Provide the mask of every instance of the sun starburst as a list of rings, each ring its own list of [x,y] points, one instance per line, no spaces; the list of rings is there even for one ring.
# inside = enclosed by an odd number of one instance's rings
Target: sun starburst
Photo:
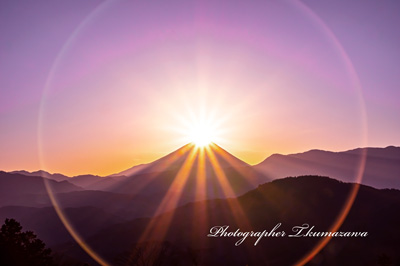
[[[211,143],[212,143],[215,137],[215,133],[214,129],[211,125],[203,124],[205,123],[200,123],[192,126],[194,127],[190,129],[188,133],[188,136],[191,142],[192,142],[198,147],[203,147],[207,146]]]

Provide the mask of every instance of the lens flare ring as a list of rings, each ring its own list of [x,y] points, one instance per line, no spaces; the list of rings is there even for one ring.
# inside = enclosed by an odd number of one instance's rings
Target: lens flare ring
[[[49,95],[53,80],[62,60],[64,59],[66,52],[77,38],[83,28],[90,22],[95,19],[98,14],[106,9],[112,1],[105,1],[89,14],[75,30],[67,40],[53,63],[46,81],[41,100],[38,123],[38,141],[39,159],[42,166],[45,166],[44,153],[43,124],[45,109],[45,103]],[[295,7],[309,19],[315,23],[320,29],[330,40],[339,55],[345,63],[346,67],[354,86],[358,93],[362,114],[361,120],[363,129],[363,142],[366,143],[366,114],[362,94],[361,86],[352,64],[349,58],[332,32],[317,15],[300,1],[293,1]],[[109,263],[93,250],[77,232],[68,219],[58,201],[55,194],[48,183],[47,179],[43,179],[45,183],[48,194],[57,214],[68,231],[77,243],[95,260],[102,265],[108,265]],[[218,138],[218,131],[212,123],[208,123],[204,122],[189,124],[185,133],[190,140],[198,146],[206,146]],[[355,184],[342,210],[338,215],[332,226],[332,231],[340,227],[351,208],[358,191],[359,186]],[[310,261],[329,241],[329,238],[324,238],[316,247],[297,262],[296,265],[303,265]],[[356,183],[361,183],[363,172],[365,165],[366,154],[362,154],[356,179]]]

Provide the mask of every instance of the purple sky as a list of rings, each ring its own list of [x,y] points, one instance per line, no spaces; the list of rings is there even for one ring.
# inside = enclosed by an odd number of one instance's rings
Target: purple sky
[[[7,170],[23,169],[34,170],[41,167],[38,154],[38,122],[40,102],[53,65],[58,55],[60,59],[45,95],[50,99],[45,104],[42,126],[45,155],[64,163],[48,162],[50,170],[71,173],[91,172],[100,174],[116,172],[133,164],[150,161],[184,144],[179,140],[167,142],[166,138],[174,138],[174,133],[160,130],[153,125],[165,127],[166,113],[178,114],[180,103],[173,100],[182,97],[182,105],[193,105],[192,99],[207,92],[187,89],[191,86],[208,87],[208,109],[215,108],[224,115],[224,127],[230,130],[221,141],[221,145],[242,159],[254,163],[273,153],[293,153],[315,148],[335,150],[351,149],[363,144],[359,120],[361,118],[357,91],[347,88],[351,82],[346,73],[344,63],[326,36],[289,1],[283,4],[272,4],[266,1],[254,1],[251,6],[233,2],[197,1],[149,1],[145,4],[117,2],[106,6],[103,1],[88,0],[84,1],[0,1],[0,8],[0,169]],[[368,146],[400,145],[400,48],[400,1],[365,0],[361,2],[338,0],[308,0],[302,2],[316,14],[334,34],[351,61],[360,80],[367,113],[368,131]],[[90,166],[80,168],[75,171],[69,170],[74,163],[72,156]],[[91,20],[82,24],[95,9],[103,4],[104,8]],[[107,160],[112,165],[96,171],[96,165],[103,165]],[[80,148],[91,151],[79,155]],[[69,47],[63,47],[69,39]],[[99,143],[105,143],[102,151]],[[334,135],[339,136],[330,143]]]

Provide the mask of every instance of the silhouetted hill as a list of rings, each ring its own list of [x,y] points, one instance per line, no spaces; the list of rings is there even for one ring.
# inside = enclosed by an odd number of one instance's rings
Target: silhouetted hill
[[[71,177],[66,176],[58,173],[52,174],[48,172],[41,170],[32,172],[24,171],[26,170],[22,170],[18,171],[9,172],[12,173],[28,176],[35,176],[42,177],[53,180],[58,181],[67,181],[79,187],[87,189],[92,186],[95,186],[95,184],[107,179],[110,179],[107,177],[103,177],[95,175],[79,175]]]
[[[284,231],[288,234],[293,234],[292,227],[306,223],[315,227],[314,231],[319,232],[328,231],[347,198],[349,192],[354,185],[325,177],[305,176],[296,178],[286,178],[265,184],[237,198],[209,200],[188,204],[152,219],[139,219],[109,227],[90,239],[89,243],[98,252],[111,261],[119,254],[131,250],[137,241],[167,241],[182,249],[190,250],[200,265],[291,265],[312,249],[321,238],[304,237],[296,238],[281,237],[279,238],[265,237],[254,247],[255,238],[248,238],[239,246],[233,245],[240,238],[211,238],[206,236],[212,226],[229,225],[229,231],[235,232],[238,228],[242,231],[269,231],[279,223],[283,223],[278,231]],[[359,238],[334,238],[314,259],[310,265],[376,265],[380,256],[387,256],[394,264],[400,262],[400,233],[398,226],[400,219],[398,212],[400,208],[400,190],[380,190],[361,185],[355,202],[348,216],[339,231],[368,232],[368,236]],[[72,249],[67,252],[74,254],[78,250]]]
[[[288,176],[309,175],[324,175],[348,182],[355,182],[357,173],[363,153],[366,152],[366,163],[362,183],[378,188],[395,188],[400,189],[400,147],[389,146],[385,148],[362,148],[341,152],[333,152],[318,150],[311,150],[303,153],[286,155],[275,154],[269,157],[259,164],[253,167],[257,170],[267,175],[272,178],[280,178]]]
[[[118,173],[113,174],[108,176],[109,177],[125,177],[130,176],[134,174],[139,172],[139,171],[143,170],[148,167],[149,167],[149,164],[139,164],[141,165],[136,165],[130,168],[125,170]]]
[[[87,189],[91,189],[90,187],[99,182],[105,179],[108,179],[108,177],[103,177],[95,175],[80,175],[72,177],[68,180],[68,181],[73,184],[81,187]]]
[[[60,244],[69,241],[73,241],[72,237],[71,237],[57,215],[53,207],[36,208],[16,206],[8,206],[0,208],[0,220],[4,220],[6,218],[15,218],[23,223],[25,229],[35,232],[47,245],[52,246]],[[69,221],[81,236],[85,238],[99,232],[106,227],[108,227],[113,224],[119,223],[125,220],[124,218],[110,214],[100,208],[88,207],[81,207],[77,208],[65,208],[64,211]]]
[[[126,194],[98,191],[85,190],[66,181],[59,182],[52,180],[47,180],[56,200],[62,208],[78,208],[84,206],[99,208],[111,214],[130,219],[138,217],[148,217],[153,215],[159,204],[161,196],[157,197],[153,197],[149,195],[140,195],[134,196]],[[46,190],[43,178],[38,176],[27,176],[14,173],[14,174],[0,172],[0,207],[9,206],[19,206],[40,208],[52,206],[49,196]],[[3,215],[8,215],[5,208]]]
[[[119,216],[125,220],[141,217],[151,217],[156,212],[160,202],[160,196],[157,197],[141,195],[143,196],[133,196],[124,194],[100,191],[96,191],[84,190],[65,193],[55,193],[54,196],[61,208],[78,208],[84,206],[97,208],[105,211],[113,215]],[[12,193],[1,196],[0,207],[9,206],[31,207],[36,208],[51,207],[53,206],[47,193],[37,194],[32,193],[16,194],[12,194]],[[7,209],[3,209],[3,215],[8,216]]]
[[[52,174],[48,172],[41,170],[30,172],[24,170],[21,170],[17,171],[13,171],[10,173],[22,174],[20,175],[31,176],[38,176],[50,179],[57,181],[62,181],[69,180],[69,177],[58,173]]]
[[[45,185],[44,180],[46,180],[50,188],[56,193],[79,191],[83,190],[83,189],[70,183],[66,181],[57,182],[57,181],[46,179],[36,176],[24,176],[26,175],[8,173],[0,171],[0,206],[15,205],[15,203],[22,195],[33,194],[47,194]]]

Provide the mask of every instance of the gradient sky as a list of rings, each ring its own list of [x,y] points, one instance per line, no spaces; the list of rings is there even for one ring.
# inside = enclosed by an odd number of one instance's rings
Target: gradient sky
[[[71,175],[89,173],[105,175],[118,172],[137,164],[150,162],[188,143],[187,133],[199,120],[216,127],[215,142],[236,156],[251,164],[258,163],[273,153],[292,153],[315,149],[339,151],[364,146],[400,146],[400,89],[400,3],[396,1],[366,0],[362,2],[335,0],[277,1],[182,1],[89,1],[0,1],[0,169],[8,171],[21,169],[30,170],[43,169]]]

